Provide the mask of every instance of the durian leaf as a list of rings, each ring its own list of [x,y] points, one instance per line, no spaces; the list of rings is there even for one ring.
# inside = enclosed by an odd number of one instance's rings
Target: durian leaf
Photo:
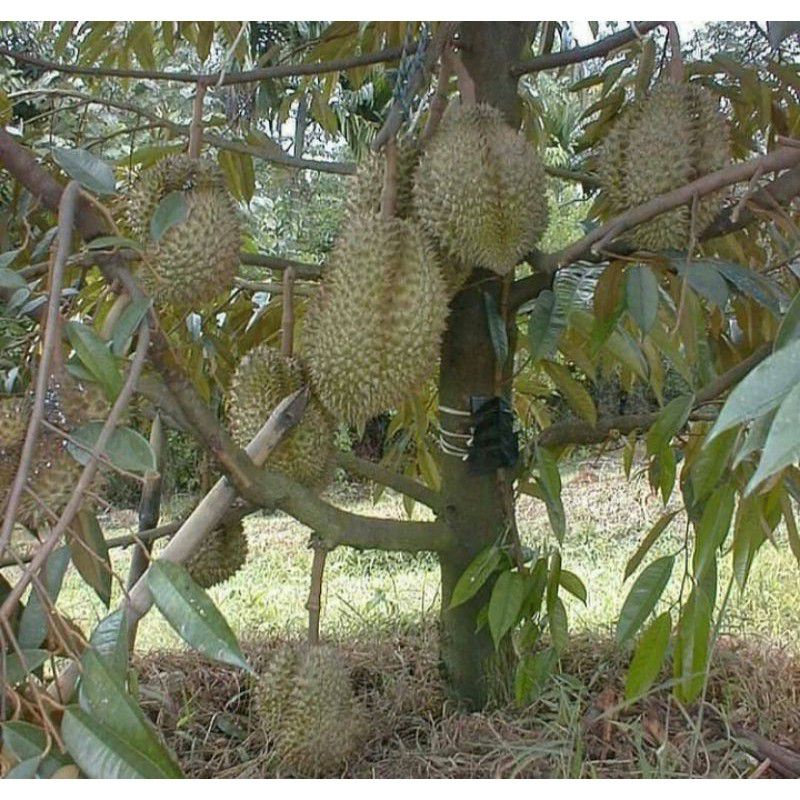
[[[39,768],[41,758],[37,756],[20,762],[16,764],[3,776],[7,779],[19,779],[26,780],[35,778]]]
[[[792,301],[784,316],[774,342],[774,351],[777,351],[790,342],[800,338],[800,293],[798,293]]]
[[[742,444],[734,456],[732,463],[732,468],[734,469],[751,455],[756,452],[762,450],[776,413],[778,409],[774,409],[751,423]]]
[[[625,568],[624,572],[623,581],[627,580],[639,566],[646,555],[677,514],[680,513],[681,509],[677,509],[673,511],[664,513],[651,528],[637,549],[628,561]]]
[[[647,434],[646,440],[649,453],[655,454],[662,450],[683,427],[686,423],[695,400],[693,393],[676,397],[662,409],[657,420],[651,427]]]
[[[44,663],[50,655],[49,651],[41,649],[29,649],[21,651],[21,655],[15,652],[8,653],[5,657],[5,672],[2,676],[9,686],[15,686],[26,680],[27,676]],[[23,668],[23,659],[25,666]]]
[[[157,469],[155,457],[148,441],[136,431],[127,427],[117,427],[112,433],[103,451],[102,455],[113,465],[120,469],[143,474],[148,471]],[[105,423],[97,421],[84,424],[70,433],[73,441],[67,442],[67,448],[75,460],[85,465]]]
[[[726,280],[741,294],[754,300],[777,316],[780,314],[780,301],[775,289],[768,280],[758,273],[742,265],[733,262],[716,260],[712,261],[705,260],[701,263],[711,263]]]
[[[538,473],[538,482],[542,490],[550,523],[554,533],[559,542],[562,542],[566,531],[566,518],[561,496],[561,480],[557,462],[553,455],[544,448],[537,446],[535,460]]]
[[[21,649],[38,649],[47,637],[49,615],[41,599],[39,592],[33,589],[26,605],[21,615],[17,635],[17,643]],[[47,560],[44,574],[43,585],[49,602],[55,604],[61,589],[62,583],[70,557],[68,547],[62,546],[51,553]]]
[[[568,623],[566,611],[563,601],[558,596],[548,612],[548,624],[552,645],[556,652],[560,653],[564,651],[568,644]]]
[[[745,495],[753,492],[760,483],[798,460],[800,456],[800,428],[797,423],[800,418],[800,383],[783,400],[778,408],[768,432],[759,464],[745,490]]]
[[[710,441],[724,431],[738,424],[758,418],[780,405],[787,396],[800,382],[800,339],[786,344],[758,365],[733,389],[721,411],[714,426],[708,435],[707,441]]]
[[[107,345],[93,329],[82,323],[74,321],[70,321],[64,326],[70,343],[75,350],[81,362],[92,374],[103,387],[108,398],[113,401],[122,389],[123,380],[114,358]]]
[[[0,270],[4,271],[8,271],[8,269],[13,263],[22,250],[22,248],[17,248],[2,253],[0,256]],[[0,284],[4,288],[14,288],[14,284],[7,286],[4,284]],[[14,272],[10,273],[16,276],[20,281],[22,278]],[[23,285],[28,285],[24,282],[23,280]]]
[[[733,571],[740,590],[744,590],[755,555],[758,550],[766,540],[766,535],[763,528],[762,497],[752,496],[741,498],[736,513],[733,538]]]
[[[594,401],[586,388],[571,375],[569,371],[564,365],[548,361],[542,361],[542,367],[554,382],[557,388],[572,409],[583,419],[593,425],[597,423],[597,411]]]
[[[717,264],[711,261],[692,261],[687,264],[685,257],[680,257],[672,260],[678,274],[687,281],[690,287],[699,295],[724,310],[730,296],[729,286],[719,269]]]
[[[141,243],[129,238],[117,236],[102,236],[91,240],[86,246],[87,250],[101,250],[123,248],[141,251],[144,249]]]
[[[453,609],[474,597],[500,565],[502,560],[502,554],[497,546],[493,545],[477,555],[460,577],[454,588],[449,608]]]
[[[147,573],[147,580],[156,605],[170,624],[187,643],[206,655],[221,662],[230,664],[252,672],[228,623],[205,591],[193,581],[185,567],[162,559],[152,563]]]
[[[0,288],[5,289],[10,289],[14,290],[21,289],[27,289],[27,283],[21,275],[12,270],[4,268],[0,268]]]
[[[658,282],[652,270],[644,265],[635,265],[626,271],[625,301],[627,309],[644,335],[652,329],[657,316],[659,299]]]
[[[498,649],[503,638],[517,623],[525,596],[526,582],[523,575],[517,572],[506,571],[500,574],[493,588],[488,609],[488,620],[490,632],[494,641],[495,649]]]
[[[48,742],[45,733],[41,728],[30,723],[19,721],[7,721],[0,724],[2,728],[3,745],[14,758],[21,762],[35,760],[39,762],[37,771],[43,777],[50,777],[57,769],[70,763],[69,758],[59,752],[58,748],[51,747],[47,755],[41,758],[47,749]]]
[[[150,237],[155,242],[159,241],[167,230],[173,226],[181,224],[186,220],[188,213],[188,206],[185,194],[181,191],[173,191],[165,195],[156,208],[150,223]]]
[[[515,700],[520,705],[532,701],[540,692],[555,666],[558,659],[558,654],[554,648],[550,647],[535,654],[526,654],[520,660],[515,671]]]
[[[111,335],[112,349],[113,355],[120,357],[124,355],[131,338],[152,305],[152,299],[145,297],[140,297],[131,301],[126,307],[115,324]]]
[[[142,778],[161,779],[183,777],[176,765],[166,769],[162,764],[152,760],[148,753],[141,752],[129,738],[114,731],[77,706],[70,706],[65,710],[61,731],[64,742],[71,755],[84,774],[91,778],[104,779],[129,779]]]
[[[116,190],[116,181],[113,169],[108,163],[84,149],[78,148],[71,149],[54,147],[52,151],[53,157],[57,164],[71,177],[87,189],[98,194],[114,194]]]
[[[716,563],[716,556],[717,552],[724,542],[730,528],[735,504],[735,493],[733,485],[727,484],[714,492],[705,505],[701,518],[696,527],[695,540],[695,548],[693,556],[693,568],[695,580],[700,581],[704,578],[712,562]]]
[[[658,616],[644,632],[637,646],[626,677],[625,690],[625,696],[627,700],[633,700],[642,696],[652,685],[658,676],[667,654],[672,626],[672,620],[669,610]]]
[[[528,323],[528,336],[530,356],[533,363],[545,358],[552,356],[556,349],[562,333],[566,327],[566,315],[557,303],[553,291],[545,290],[534,301]]]
[[[668,555],[658,559],[646,567],[633,584],[625,600],[617,623],[616,638],[618,643],[622,644],[634,636],[643,623],[654,609],[664,590],[671,576],[675,559],[675,555]]]
[[[727,471],[732,449],[737,438],[738,432],[734,430],[730,430],[710,443],[704,442],[699,452],[693,455],[689,475],[691,483],[693,504],[703,502],[715,489]]]
[[[128,620],[124,609],[120,609],[104,617],[98,624],[90,636],[90,644],[100,658],[105,661],[110,671],[117,674],[120,680],[124,679],[128,668]]]
[[[586,606],[588,599],[587,590],[582,580],[574,573],[568,570],[561,569],[559,576],[559,585],[579,600]]]
[[[505,364],[508,357],[509,345],[507,332],[505,323],[500,313],[496,302],[493,296],[489,292],[483,291],[484,306],[486,311],[488,329],[493,349],[495,354],[496,362],[501,365]]]
[[[100,526],[94,513],[84,509],[78,515],[67,536],[67,542],[70,550],[72,562],[81,576],[95,592],[106,607],[110,606],[113,573],[110,561],[108,548]]]
[[[673,662],[673,676],[677,681],[674,691],[680,702],[690,703],[698,697],[704,685],[704,675],[708,665],[709,639],[714,602],[716,590],[711,597],[702,588],[695,586],[682,610],[676,632]]]

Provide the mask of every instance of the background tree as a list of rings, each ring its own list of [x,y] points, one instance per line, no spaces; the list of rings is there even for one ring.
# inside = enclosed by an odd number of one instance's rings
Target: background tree
[[[0,94],[3,215],[0,224],[5,388],[14,400],[28,390],[34,409],[11,469],[0,541],[6,564],[23,564],[10,539],[37,441],[46,434],[47,375],[62,359],[77,378],[101,387],[112,404],[105,421],[68,430],[76,459],[75,489],[57,508],[39,509],[38,546],[15,582],[0,580],[3,716],[14,703],[50,737],[89,774],[174,774],[176,769],[125,689],[129,632],[154,601],[191,645],[235,665],[247,666],[224,619],[182,569],[214,528],[255,508],[282,509],[310,527],[321,550],[339,546],[436,553],[442,573],[441,658],[454,694],[476,708],[507,682],[520,703],[535,695],[568,642],[563,590],[583,599],[587,590],[560,556],[566,517],[560,497],[559,461],[580,445],[622,448],[628,474],[638,453],[665,505],[675,496],[689,516],[683,550],[645,564],[649,550],[677,513],[667,509],[627,566],[634,579],[616,631],[621,643],[640,636],[628,678],[631,697],[649,688],[671,648],[676,692],[687,703],[701,695],[715,626],[733,586],[717,587],[717,560],[732,557],[734,579],[743,589],[752,561],[782,519],[800,559],[792,501],[799,495],[795,410],[799,164],[798,68],[783,56],[796,46],[791,28],[769,28],[769,47],[735,55],[681,51],[674,24],[649,22],[612,27],[592,44],[572,48],[566,23],[133,23],[7,24],[0,59],[5,88]],[[241,356],[264,342],[287,345],[325,268],[356,163],[372,150],[391,156],[395,140],[430,135],[445,104],[460,96],[493,106],[544,155],[552,222],[538,246],[504,277],[476,265],[450,303],[437,380],[392,411],[385,459],[379,466],[342,453],[340,465],[398,491],[434,511],[434,521],[373,519],[346,512],[270,466],[269,455],[303,415],[309,393],[297,391],[276,409],[245,453],[229,436],[220,412]],[[215,156],[244,218],[241,269],[231,289],[191,312],[159,303],[156,314],[136,281],[140,248],[118,230],[118,207],[141,170],[188,146],[191,153]],[[111,613],[86,641],[56,609],[58,588],[69,560],[105,599],[113,573],[97,520],[83,504],[99,464],[145,477],[157,468],[155,455],[135,423],[155,416],[193,435],[224,475],[185,522],[144,531],[143,541],[171,534],[168,548],[131,587],[123,609]],[[667,79],[707,88],[730,121],[732,163],[620,211],[600,186],[598,156],[623,114]],[[517,463],[477,475],[451,442],[469,439],[473,397],[505,398],[519,421],[522,449]],[[542,500],[552,525],[552,538],[531,551],[521,547],[513,509],[519,491]],[[630,232],[683,207],[690,225],[687,249],[643,248]],[[627,395],[642,387],[649,406],[632,413],[597,406],[591,387],[612,375]],[[675,565],[683,564],[685,586],[678,605],[652,617]],[[722,193],[718,213],[697,227],[705,198]],[[50,687],[39,668],[53,651],[62,659]],[[85,674],[81,707],[68,704],[79,669]],[[553,394],[562,397],[572,413],[553,420]],[[140,396],[131,428],[122,418],[133,395]]]

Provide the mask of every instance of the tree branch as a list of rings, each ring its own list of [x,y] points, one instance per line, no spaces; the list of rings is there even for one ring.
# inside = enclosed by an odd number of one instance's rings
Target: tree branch
[[[437,512],[441,511],[442,498],[439,494],[414,479],[388,469],[381,465],[358,457],[351,453],[339,452],[336,457],[337,464],[349,472],[366,478],[380,485],[385,486],[410,497]]]
[[[280,65],[235,73],[206,73],[176,72],[153,70],[118,69],[64,64],[51,61],[27,54],[0,47],[0,54],[10,58],[19,63],[26,63],[51,71],[86,76],[120,78],[132,78],[142,80],[158,80],[223,86],[271,79],[330,73],[398,60],[403,54],[403,47],[389,48],[371,53],[312,63]],[[405,52],[414,52],[415,46]]]
[[[604,442],[614,430],[624,436],[636,430],[644,431],[650,428],[660,416],[660,411],[600,418],[594,426],[581,420],[567,420],[555,424],[542,431],[537,440],[537,445],[545,447],[556,447],[574,444],[598,444]],[[763,345],[735,366],[718,376],[697,392],[693,409],[697,409],[720,396],[747,375],[751,370],[771,353],[773,346],[769,343]]]
[[[614,50],[631,42],[662,24],[662,22],[649,22],[643,21],[634,23],[631,27],[613,34],[591,44],[554,53],[548,53],[515,65],[511,69],[511,74],[515,77],[585,61],[607,55]]]

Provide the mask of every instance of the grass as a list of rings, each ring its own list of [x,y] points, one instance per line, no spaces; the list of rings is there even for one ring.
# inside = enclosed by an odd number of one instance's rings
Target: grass
[[[565,472],[563,496],[569,528],[562,550],[564,567],[580,575],[589,590],[588,605],[568,600],[572,641],[558,674],[531,708],[500,707],[482,714],[464,714],[449,705],[437,668],[438,568],[434,557],[337,550],[328,557],[323,600],[322,637],[338,644],[363,701],[371,708],[374,730],[368,747],[344,774],[361,777],[538,777],[670,777],[693,774],[731,777],[774,772],[743,748],[738,729],[753,730],[789,747],[800,749],[800,573],[782,531],[760,551],[745,591],[732,593],[701,719],[697,708],[683,709],[662,689],[631,706],[622,702],[625,670],[630,656],[613,645],[613,626],[631,581],[622,582],[623,567],[663,508],[641,477],[625,482],[618,461],[608,459]],[[238,672],[210,663],[187,650],[156,610],[143,620],[138,639],[141,697],[190,776],[262,777],[280,774],[280,766],[273,763],[251,706],[249,685]],[[262,666],[278,643],[303,637],[306,625],[305,605],[311,560],[307,530],[283,514],[252,515],[245,523],[251,554],[245,567],[231,580],[209,592],[244,644],[252,663]],[[104,609],[77,576],[69,573],[58,605],[88,630],[103,614]],[[375,506],[363,486],[338,486],[331,499],[354,512],[403,518],[401,499],[387,494]],[[551,536],[542,505],[525,496],[519,502],[519,522],[525,545],[542,545]],[[685,519],[678,515],[643,563],[683,546]],[[665,608],[680,592],[680,563],[663,600]],[[124,578],[130,555],[119,550],[112,556],[115,571]],[[109,536],[127,531],[124,515],[117,515]],[[720,567],[721,585],[731,576],[729,554]]]

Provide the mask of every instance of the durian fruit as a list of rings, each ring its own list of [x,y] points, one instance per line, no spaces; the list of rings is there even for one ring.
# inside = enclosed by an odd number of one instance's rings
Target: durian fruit
[[[546,228],[548,216],[544,167],[534,147],[518,132],[505,123],[500,111],[486,104],[459,106],[449,110],[421,159],[416,174],[414,192],[417,218],[443,251],[464,264],[465,268],[484,267],[502,275],[507,273],[533,248]]]
[[[229,396],[228,411],[232,435],[239,445],[244,446],[256,435],[280,402],[308,382],[301,361],[287,357],[265,343],[248,352],[235,372]],[[321,489],[333,476],[334,432],[333,421],[316,397],[311,395],[302,419],[292,428],[269,457],[264,467],[280,472],[310,488]]]
[[[26,435],[30,414],[27,398],[19,396],[0,397],[0,452],[14,452],[22,446]]]
[[[727,124],[711,92],[696,84],[679,84],[667,82],[659,85],[646,97],[636,102],[622,114],[598,153],[597,170],[607,201],[609,213],[614,216],[723,167],[731,160]],[[662,214],[630,231],[626,236],[637,247],[650,250],[687,249],[692,233],[692,203]],[[720,210],[725,192],[717,192],[699,199],[695,208],[694,231],[699,236]]]
[[[186,156],[170,156],[145,172],[129,196],[126,216],[129,232],[147,245],[138,275],[144,289],[160,303],[170,303],[182,308],[200,305],[212,299],[231,285],[238,269],[241,231],[235,204],[225,186],[220,172],[215,164]],[[186,204],[186,218],[166,229],[158,241],[150,241],[150,222],[157,207],[168,193],[182,191]]]
[[[287,655],[278,655],[260,680],[256,696],[258,709],[265,731],[272,741],[282,764],[298,776],[319,777],[339,774],[363,743],[367,732],[366,718],[363,708],[355,698],[347,669],[335,650],[326,646],[311,646]]]
[[[305,320],[303,339],[305,355],[314,388],[322,403],[338,420],[359,426],[372,416],[395,407],[416,390],[433,374],[438,361],[440,341],[448,312],[448,294],[440,269],[431,249],[418,226],[409,220],[387,219],[374,214],[352,217],[334,247],[320,288],[313,299]]]
[[[45,400],[45,411],[48,422],[68,432],[88,422],[105,421],[111,409],[111,405],[99,384],[77,379],[64,371],[51,375]]]
[[[352,186],[349,192],[347,202],[348,216],[354,216],[380,213],[385,171],[385,159],[371,153],[359,166]],[[403,220],[411,217],[414,209],[413,196],[414,177],[421,153],[419,146],[415,141],[401,141],[397,148],[397,193],[395,215]]]
[[[187,562],[186,567],[194,581],[205,589],[210,588],[226,581],[235,575],[245,564],[248,552],[248,543],[242,522],[238,520],[236,523],[215,529],[207,537],[200,548]]]

